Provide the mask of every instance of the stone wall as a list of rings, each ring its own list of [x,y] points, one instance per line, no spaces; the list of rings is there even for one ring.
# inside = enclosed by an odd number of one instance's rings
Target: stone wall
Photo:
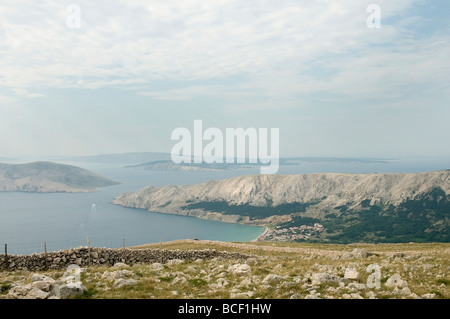
[[[0,270],[7,271],[23,270],[32,271],[39,271],[51,269],[64,269],[69,265],[74,264],[80,266],[93,266],[98,265],[111,266],[118,262],[122,262],[130,265],[138,263],[152,263],[157,262],[164,263],[172,259],[192,260],[201,259],[211,259],[217,257],[233,259],[245,259],[251,256],[234,252],[218,251],[214,249],[196,250],[177,250],[155,249],[119,249],[87,247],[81,247],[54,252],[26,255],[0,255]]]

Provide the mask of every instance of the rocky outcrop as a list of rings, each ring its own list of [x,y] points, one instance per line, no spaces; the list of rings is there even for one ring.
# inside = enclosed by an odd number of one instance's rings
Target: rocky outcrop
[[[125,193],[114,199],[113,203],[124,206],[145,209],[151,211],[194,216],[210,219],[218,219],[217,212],[200,210],[184,209],[189,204],[203,202],[225,202],[231,205],[247,205],[264,207],[268,205],[275,206],[290,203],[317,203],[315,207],[322,210],[335,208],[341,205],[357,206],[367,200],[371,203],[389,203],[395,205],[429,191],[435,187],[440,187],[446,194],[450,194],[450,170],[433,172],[396,174],[346,174],[334,173],[291,175],[262,175],[242,176],[219,181],[211,181],[197,185],[177,186],[146,187],[134,193]],[[228,215],[229,221],[237,221],[236,216]]]
[[[45,275],[35,273],[32,275],[30,284],[17,284],[8,291],[7,298],[10,299],[57,299],[64,298],[62,299],[73,298],[81,295],[88,290],[80,281],[73,282],[70,274],[66,273],[64,276],[57,280]]]

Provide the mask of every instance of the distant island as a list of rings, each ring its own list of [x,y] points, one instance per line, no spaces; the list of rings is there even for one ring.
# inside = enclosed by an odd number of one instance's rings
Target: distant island
[[[111,164],[135,165],[148,162],[164,160],[170,160],[171,158],[170,153],[150,152],[130,152],[128,153],[124,153],[102,154],[86,156],[70,157],[64,157],[60,159],[65,160],[69,160],[73,162],[98,163]]]
[[[153,212],[176,214],[231,222],[267,226],[271,229],[261,239],[297,241],[337,242],[341,243],[358,242],[426,242],[431,241],[450,242],[450,170],[423,173],[359,174],[325,173],[294,175],[250,175],[186,186],[174,186],[146,187],[134,193],[125,193],[114,199],[113,203],[128,207],[144,209]]]
[[[154,161],[146,163],[135,165],[129,165],[125,168],[130,168],[146,170],[169,171],[225,171],[230,169],[247,168],[252,166],[247,165],[237,164],[215,163],[207,164],[209,163],[181,163],[179,164],[175,163],[171,160],[163,160],[159,161]]]
[[[247,160],[241,163],[236,159],[234,159],[234,163],[227,163],[225,158],[222,163],[204,163],[174,163],[170,158],[170,154],[158,153],[144,153],[148,156],[161,156],[163,159],[149,161],[144,163],[135,164],[124,166],[127,168],[161,171],[223,171],[243,169],[259,169],[261,163],[249,163]],[[303,157],[293,157],[291,158],[280,158],[279,163],[280,165],[289,166],[298,166],[307,163],[333,162],[348,163],[388,163],[388,160],[382,159],[347,158],[337,158]],[[110,158],[109,159],[117,158],[118,155],[109,157],[106,154],[102,159]],[[128,154],[128,158],[138,158],[131,155],[132,154]]]
[[[254,168],[259,170],[261,163],[251,163],[246,159],[244,163],[238,163],[236,158],[233,163],[226,163],[225,157],[222,163],[187,163],[175,164],[172,160],[170,153],[156,152],[129,152],[127,153],[121,153],[101,154],[85,156],[72,156],[54,157],[50,159],[54,161],[89,163],[116,164],[120,164],[130,168],[150,170],[222,170],[245,169]],[[286,157],[279,159],[279,164],[283,166],[298,166],[307,163],[360,163],[364,164],[373,163],[388,163],[393,159],[377,158],[353,158],[323,157]],[[9,162],[14,159],[5,160],[2,162]]]
[[[4,164],[0,163],[0,192],[88,192],[93,191],[98,187],[104,187],[114,185],[118,183],[88,170],[74,166],[49,162],[32,162],[34,163],[16,164]]]

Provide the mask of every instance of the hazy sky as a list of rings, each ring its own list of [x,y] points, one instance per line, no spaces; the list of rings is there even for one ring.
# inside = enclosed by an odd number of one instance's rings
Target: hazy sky
[[[205,128],[280,128],[280,152],[282,156],[391,157],[411,155],[450,155],[450,1],[392,0],[369,1],[357,0],[331,1],[198,0],[160,1],[153,0],[39,1],[1,0],[0,5],[0,156],[47,155],[86,155],[104,153],[155,151],[169,152],[175,143],[169,137],[176,127],[193,128],[194,119],[201,119]],[[374,2],[381,10],[381,28],[369,28],[367,7]]]

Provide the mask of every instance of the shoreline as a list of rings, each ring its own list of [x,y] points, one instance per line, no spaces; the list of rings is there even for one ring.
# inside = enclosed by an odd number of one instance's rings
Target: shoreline
[[[250,241],[251,242],[257,242],[259,238],[266,235],[270,229],[268,228],[270,227],[265,226],[261,226],[259,227],[264,227],[265,229],[263,233],[256,238]]]

